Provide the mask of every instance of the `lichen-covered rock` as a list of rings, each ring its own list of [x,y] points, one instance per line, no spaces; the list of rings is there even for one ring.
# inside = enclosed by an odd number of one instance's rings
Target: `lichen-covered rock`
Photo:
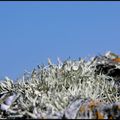
[[[109,52],[104,55],[95,56],[88,60],[83,59],[75,60],[67,60],[63,62],[58,58],[58,64],[53,64],[49,58],[48,61],[48,66],[40,65],[31,72],[27,72],[18,80],[14,82],[7,77],[6,77],[4,81],[0,81],[0,118],[21,118],[50,119],[76,119],[107,119],[114,118],[112,119],[120,118],[120,77],[120,64],[118,60],[120,56],[115,54],[111,52]]]

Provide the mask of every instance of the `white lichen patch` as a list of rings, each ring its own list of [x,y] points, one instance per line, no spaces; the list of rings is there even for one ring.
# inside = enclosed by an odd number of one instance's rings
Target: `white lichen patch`
[[[114,102],[120,102],[119,92],[119,86],[115,84],[115,82],[114,77],[103,74],[101,72],[97,75],[95,71],[98,64],[104,64],[111,59],[104,57],[106,56],[102,56],[98,57],[92,57],[89,61],[83,60],[85,59],[75,60],[67,60],[63,62],[62,63],[58,57],[58,64],[53,64],[49,58],[48,61],[48,66],[38,66],[38,68],[36,68],[30,73],[31,72],[26,72],[18,81],[14,82],[7,77],[6,76],[5,80],[0,82],[0,109],[1,118],[6,118],[4,117],[12,118],[16,116],[19,116],[23,118],[58,118],[62,119],[66,115],[67,118],[75,118],[75,113],[77,114],[77,110],[74,106],[73,102],[77,99],[81,99],[83,102],[84,100],[85,99],[90,98],[93,100],[99,99],[103,102],[110,104]],[[120,65],[114,63],[119,70],[120,66]],[[4,109],[7,113],[8,114],[4,115],[3,114]],[[78,100],[78,105],[79,107],[80,105],[80,101]],[[69,105],[70,107],[69,111],[65,111],[68,110]],[[106,55],[108,57],[110,53]],[[72,106],[71,108],[70,104],[72,104]],[[13,94],[8,94],[8,93],[12,93]],[[73,116],[70,115],[74,114]],[[16,112],[11,112],[14,111]]]

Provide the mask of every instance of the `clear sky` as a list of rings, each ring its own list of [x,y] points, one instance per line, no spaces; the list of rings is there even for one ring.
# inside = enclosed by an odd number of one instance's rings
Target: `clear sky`
[[[91,56],[106,52],[106,51],[110,50],[120,55],[120,2],[64,2],[66,1],[60,2],[39,2],[29,2],[31,1],[25,2],[11,2],[5,1],[7,2],[0,2],[0,79],[4,79],[5,75],[12,79],[15,79],[23,74],[25,70],[31,71],[34,68],[39,64],[47,64],[47,58],[49,57],[55,64],[58,56],[62,60],[66,60],[69,56],[73,59],[77,59],[80,57],[85,57],[89,55]]]

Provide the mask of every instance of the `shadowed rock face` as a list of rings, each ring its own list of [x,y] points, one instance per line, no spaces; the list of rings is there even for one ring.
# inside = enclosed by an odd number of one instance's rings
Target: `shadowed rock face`
[[[98,64],[96,67],[96,71],[95,69],[96,74],[105,74],[111,77],[119,78],[120,76],[120,70],[118,67],[117,69],[115,65],[103,64]]]
[[[108,52],[103,56],[98,56],[96,59],[97,63],[96,61],[96,66],[95,73],[96,75],[103,74],[114,78],[115,81],[119,81],[120,79],[120,63],[119,65],[120,61],[120,56],[109,51],[110,52]],[[117,66],[119,67],[116,67]]]

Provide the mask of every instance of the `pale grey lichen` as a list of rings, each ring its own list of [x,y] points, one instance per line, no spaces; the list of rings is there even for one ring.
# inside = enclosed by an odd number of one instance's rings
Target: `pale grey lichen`
[[[96,100],[98,99],[106,103],[107,104],[111,104],[115,102],[120,102],[119,92],[119,87],[115,82],[114,78],[105,74],[99,73],[101,74],[97,74],[95,73],[96,67],[97,65],[102,63],[103,64],[108,63],[112,64],[112,63],[111,59],[110,61],[110,55],[107,59],[108,54],[103,56],[93,57],[87,61],[85,59],[73,60],[67,60],[63,62],[62,63],[58,57],[58,64],[53,64],[49,58],[48,65],[48,66],[40,65],[31,72],[27,72],[18,80],[14,82],[7,77],[2,81],[0,83],[0,90],[1,94],[0,99],[0,109],[1,118],[6,118],[4,117],[13,118],[18,118],[16,117],[25,118],[60,118],[60,119],[65,117],[70,118],[76,118],[75,116],[76,111],[80,106],[76,109],[73,102],[77,99],[78,99],[78,103],[74,103],[76,104],[80,104],[80,100],[84,101],[84,99],[91,98],[92,100]],[[71,104],[73,105],[71,110],[70,107],[68,112],[66,111],[70,105]],[[120,66],[117,62],[116,64],[116,68],[120,68]],[[4,115],[3,114],[4,109],[7,113],[8,114]],[[8,93],[12,93],[12,95],[10,94]],[[5,92],[4,94],[2,93]]]

